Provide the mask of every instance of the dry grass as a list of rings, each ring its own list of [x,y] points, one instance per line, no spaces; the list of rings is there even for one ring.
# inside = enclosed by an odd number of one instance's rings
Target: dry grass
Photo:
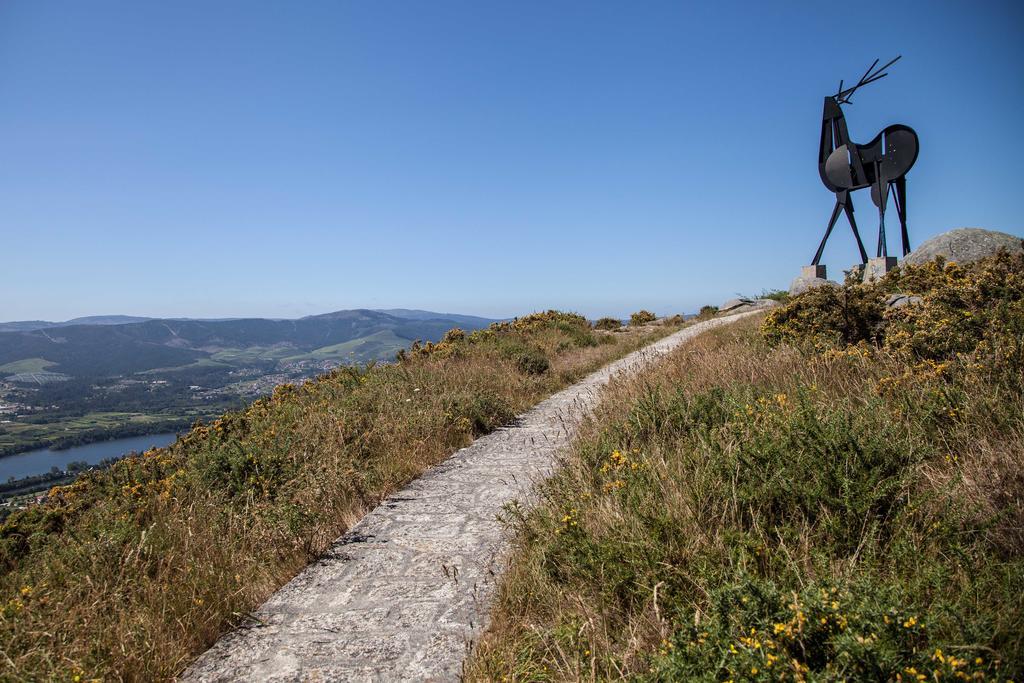
[[[898,345],[768,345],[751,320],[702,336],[644,374],[614,381],[556,476],[543,488],[537,509],[508,511],[517,540],[489,631],[478,645],[467,672],[470,680],[598,680],[628,678],[659,680],[1007,680],[1024,674],[1024,391],[1014,334],[1019,336],[1021,264],[991,280],[1019,284],[996,289],[989,300],[949,294],[984,278],[953,273],[948,284],[930,285],[941,301],[926,301],[917,312],[887,317]],[[962,328],[955,353],[925,362],[905,348],[909,338],[925,353],[937,319],[946,319],[964,300],[1000,313],[984,324]],[[795,340],[801,327],[789,317],[787,334]],[[933,337],[949,346],[949,332]],[[927,323],[918,331],[913,315]]]
[[[590,371],[673,330],[656,326],[615,334],[592,331],[575,317],[556,314],[538,317],[530,329],[509,326],[487,334],[453,336],[447,342],[411,353],[403,362],[362,370],[341,370],[299,386],[280,386],[273,397],[194,429],[170,448],[154,450],[52,492],[47,503],[10,516],[0,530],[0,651],[0,678],[7,680],[75,679],[150,680],[173,678],[198,653],[284,583],[385,496],[464,445]]]

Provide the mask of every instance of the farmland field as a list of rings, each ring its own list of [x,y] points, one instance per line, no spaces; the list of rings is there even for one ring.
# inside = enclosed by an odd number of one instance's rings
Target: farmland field
[[[56,364],[41,358],[28,358],[21,360],[7,363],[0,366],[0,375],[15,375],[25,373],[39,373]]]
[[[150,414],[123,412],[95,412],[45,423],[23,421],[0,423],[0,454],[13,453],[38,447],[76,445],[103,438],[151,433],[187,426],[205,415],[201,410],[191,410],[179,413],[161,412]]]

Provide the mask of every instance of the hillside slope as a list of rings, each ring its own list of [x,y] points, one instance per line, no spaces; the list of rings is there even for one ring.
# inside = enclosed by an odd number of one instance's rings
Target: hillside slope
[[[151,319],[144,317],[117,315],[108,316],[89,316],[77,318],[61,322],[39,321],[24,321],[0,322],[0,332],[21,331],[28,331],[42,329],[48,329],[76,325],[115,325],[141,322]]]
[[[629,678],[657,681],[1019,680],[1024,672],[1024,267],[1024,257],[1004,254],[966,267],[939,263],[896,271],[874,286],[820,287],[769,313],[761,329],[749,324],[704,337],[646,374],[610,384],[598,414],[574,446],[561,472],[544,487],[538,509],[508,515],[516,531],[516,548],[491,626],[468,671],[468,680],[595,680]]]

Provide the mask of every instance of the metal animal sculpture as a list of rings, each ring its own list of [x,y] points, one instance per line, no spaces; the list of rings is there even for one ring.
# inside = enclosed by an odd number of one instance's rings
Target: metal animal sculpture
[[[845,212],[854,234],[863,262],[867,263],[867,256],[856,225],[850,192],[870,186],[872,199],[879,211],[879,230],[877,256],[888,256],[885,232],[885,213],[891,189],[901,225],[903,256],[910,252],[906,218],[906,175],[917,159],[919,148],[917,133],[909,127],[901,124],[889,125],[867,144],[853,143],[850,139],[841,105],[851,104],[850,98],[857,89],[886,76],[885,70],[901,58],[899,56],[876,70],[877,59],[854,86],[844,89],[842,80],[836,95],[825,96],[819,152],[819,174],[824,185],[836,195],[836,203],[824,236],[812,262],[818,264],[827,240],[841,212]]]

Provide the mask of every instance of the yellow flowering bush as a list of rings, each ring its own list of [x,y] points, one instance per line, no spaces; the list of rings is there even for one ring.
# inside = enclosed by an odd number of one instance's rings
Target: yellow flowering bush
[[[655,321],[658,317],[653,313],[646,310],[641,310],[631,314],[630,319],[630,326],[638,326],[647,324]]]
[[[762,325],[762,334],[771,343],[811,344],[824,349],[840,349],[853,345],[873,344],[893,352],[906,354],[913,359],[947,360],[978,351],[987,358],[1018,362],[1021,354],[1020,338],[1024,327],[1024,254],[1001,253],[965,266],[946,262],[941,259],[919,266],[901,266],[878,281],[868,284],[853,283],[842,287],[819,287],[795,297],[786,305],[770,312]],[[919,298],[886,310],[885,301],[891,294]]]

